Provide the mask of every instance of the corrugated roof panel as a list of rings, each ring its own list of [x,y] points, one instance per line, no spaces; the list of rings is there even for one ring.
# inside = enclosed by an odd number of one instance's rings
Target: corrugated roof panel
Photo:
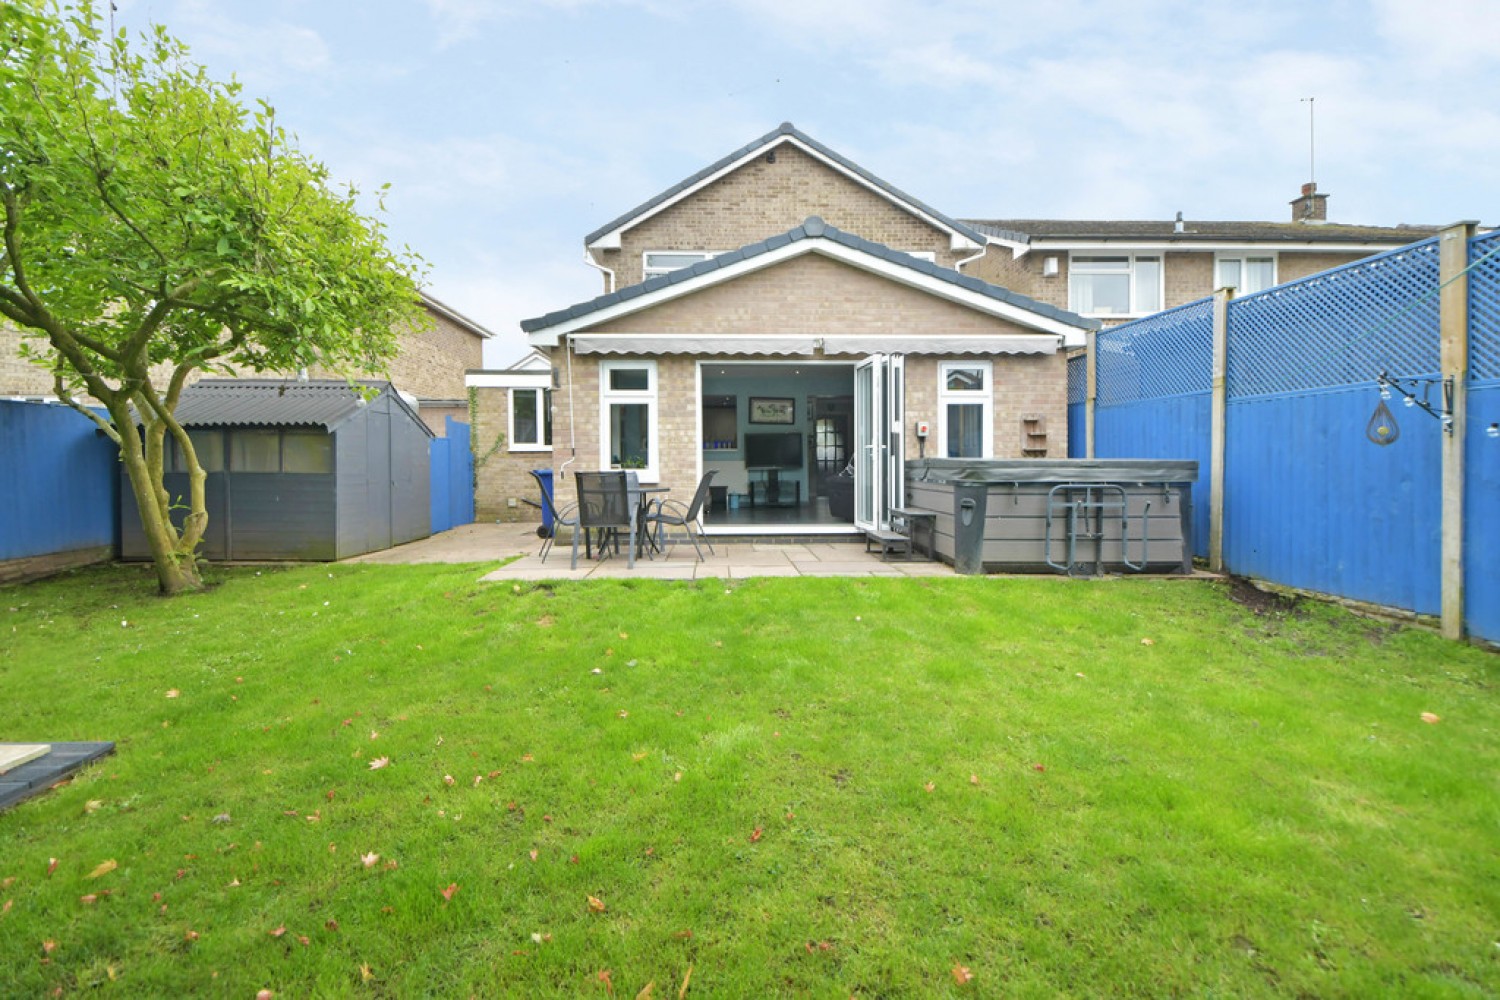
[[[332,427],[363,406],[363,400],[346,382],[334,380],[307,381],[258,379],[252,380],[213,379],[200,381],[183,390],[175,415],[182,426],[311,426]],[[361,383],[377,388],[387,388],[389,383]]]

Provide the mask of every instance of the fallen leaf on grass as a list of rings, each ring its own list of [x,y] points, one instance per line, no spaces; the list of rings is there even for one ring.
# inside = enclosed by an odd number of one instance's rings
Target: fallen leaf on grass
[[[1140,644],[1144,646],[1154,646],[1155,642],[1152,638],[1147,637],[1141,639]]]
[[[285,935],[286,929],[284,925],[282,925],[268,932],[271,937],[280,939],[279,938]]]
[[[88,800],[84,806],[84,812],[89,815],[97,811],[103,807],[103,800]]]
[[[632,760],[637,763],[643,760],[649,755],[649,750],[648,752],[644,752],[632,754]]]
[[[971,785],[978,786],[980,783],[980,777],[976,774],[971,774],[969,781]]]
[[[390,762],[389,757],[382,756],[371,760],[369,763],[369,769],[374,770],[386,767]]]
[[[450,775],[445,774],[443,778],[444,784],[451,787],[455,784],[455,779]]]
[[[654,981],[651,981],[637,994],[635,1000],[650,1000],[654,989]]]
[[[374,977],[373,969],[367,964],[361,964],[359,970],[362,982],[369,983]]]
[[[929,781],[924,785],[924,789],[928,794],[932,793],[935,789],[935,783]]]
[[[1044,765],[1038,763],[1033,765],[1033,770],[1040,772],[1044,772],[1046,769]]]
[[[9,876],[2,879],[0,879],[0,889],[8,889],[16,882],[17,878],[14,876]]]
[[[761,827],[756,827],[752,833],[749,839],[751,843],[756,843],[760,841],[763,831]]]
[[[608,995],[613,996],[614,990],[611,978],[611,973],[609,969],[603,969],[597,975],[597,979],[604,984]]]
[[[54,951],[57,946],[55,941],[50,939],[42,941],[42,947],[44,954],[50,955]]]
[[[361,860],[365,868],[371,868],[381,859],[378,853],[371,852],[361,855]]]
[[[190,929],[185,932],[184,937],[185,942],[190,943],[199,940],[199,933]]]
[[[441,894],[444,898],[446,902],[451,900],[455,894],[459,891],[459,887],[457,883],[452,883],[445,889],[441,890]]]
[[[1429,724],[1437,724],[1440,720],[1440,716],[1430,712],[1423,712],[1420,717],[1423,722]]]
[[[693,938],[693,932],[689,929],[686,929],[673,933],[672,937],[679,940],[687,940]]]
[[[165,693],[165,697],[169,699],[174,699],[179,697],[180,693],[178,689],[170,689]]]
[[[606,911],[606,904],[598,898],[591,895],[587,897],[588,910],[594,913],[602,913]]]
[[[59,863],[59,859],[55,858],[49,858],[49,862],[46,870],[46,874],[49,878],[53,874]]]
[[[260,989],[256,995],[256,1000],[273,1000],[274,996],[274,992],[269,989]]]
[[[693,965],[690,963],[684,977],[678,996],[678,1000],[683,1000],[687,993],[693,970]]]
[[[338,922],[334,919],[331,918],[325,922],[325,928],[332,932],[336,932],[339,927]]]
[[[533,849],[529,851],[529,856],[531,861],[535,862],[538,860],[539,854],[538,850]]]
[[[85,905],[92,905],[96,903],[98,899],[97,894],[86,894],[79,897],[81,903]]]
[[[306,947],[310,945],[310,940],[308,936],[304,935],[299,935],[298,938],[299,943],[303,946]]]
[[[0,916],[2,916],[9,912],[13,905],[13,900],[8,899],[2,904],[0,904]]]
[[[960,965],[955,965],[951,971],[954,978],[959,985],[964,985],[971,981],[974,977],[972,972],[968,967]]]

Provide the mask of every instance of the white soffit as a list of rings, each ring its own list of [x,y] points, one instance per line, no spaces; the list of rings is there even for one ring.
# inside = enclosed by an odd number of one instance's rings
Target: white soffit
[[[576,334],[570,339],[577,354],[671,355],[675,354],[760,357],[771,356],[811,357],[823,355],[865,355],[883,353],[915,355],[1029,355],[1057,353],[1062,339],[1054,335],[970,335],[966,334],[908,335],[716,335],[628,333]]]

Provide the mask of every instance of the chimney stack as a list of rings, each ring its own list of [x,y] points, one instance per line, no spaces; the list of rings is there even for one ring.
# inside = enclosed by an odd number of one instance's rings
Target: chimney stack
[[[1318,194],[1316,182],[1310,182],[1302,185],[1300,198],[1291,201],[1293,222],[1320,223],[1327,222],[1327,194]]]

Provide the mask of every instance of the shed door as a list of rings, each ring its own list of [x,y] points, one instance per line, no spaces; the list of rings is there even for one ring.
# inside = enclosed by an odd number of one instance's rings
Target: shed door
[[[874,355],[855,366],[855,525],[864,531],[888,526],[890,508],[901,506],[904,499],[904,358],[899,355]]]
[[[366,551],[378,551],[392,547],[392,497],[391,416],[384,409],[371,406],[369,410],[366,436],[367,462]]]

